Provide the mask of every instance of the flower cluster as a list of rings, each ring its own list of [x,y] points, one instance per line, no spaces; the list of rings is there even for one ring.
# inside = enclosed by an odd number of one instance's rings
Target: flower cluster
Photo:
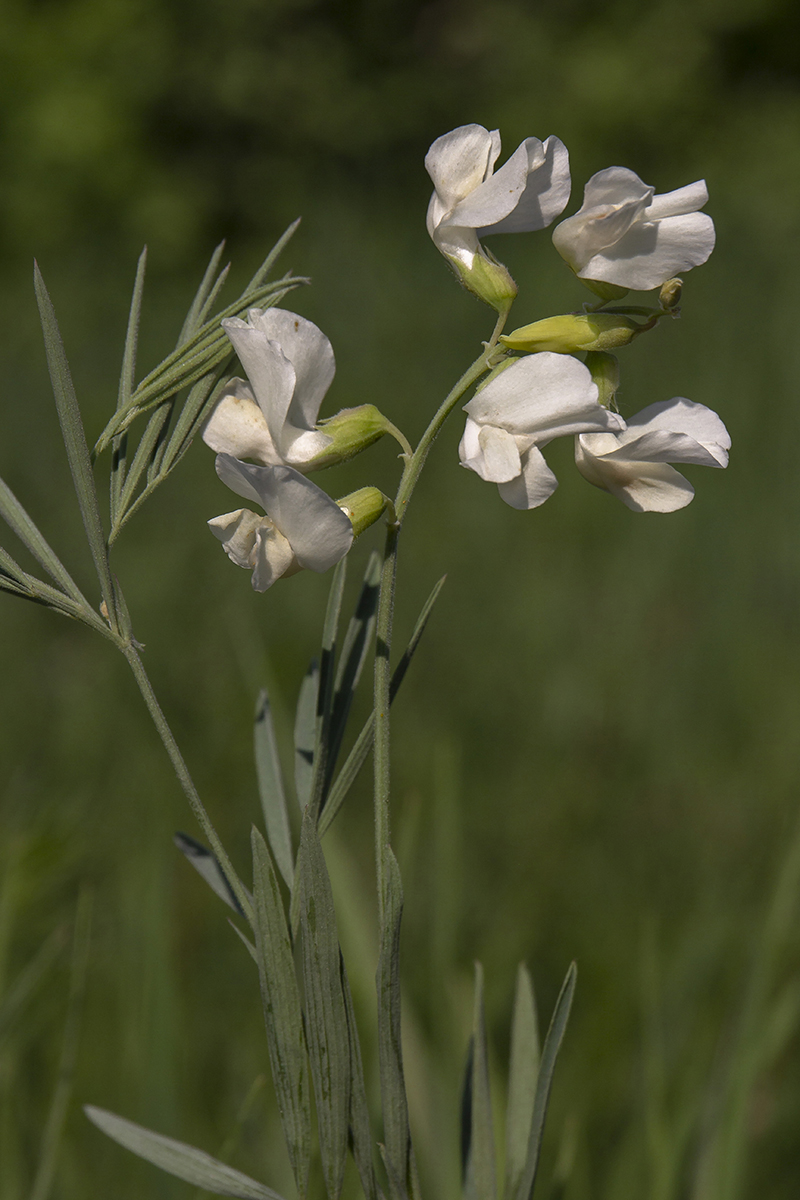
[[[707,261],[715,239],[713,220],[700,210],[709,197],[703,180],[659,196],[631,170],[615,166],[594,174],[585,187],[582,208],[556,226],[551,240],[576,277],[596,294],[589,310],[539,319],[502,337],[500,331],[518,290],[509,272],[481,243],[493,234],[538,231],[552,224],[568,204],[571,186],[568,151],[558,138],[527,138],[498,170],[500,134],[473,124],[451,131],[433,142],[424,161],[434,186],[427,213],[428,233],[465,286],[499,313],[498,325],[483,362],[489,376],[464,407],[468,417],[459,448],[460,463],[497,487],[503,500],[517,510],[541,506],[558,484],[541,451],[556,437],[573,436],[577,469],[592,484],[613,494],[633,511],[670,512],[687,505],[694,495],[692,486],[671,464],[726,466],[730,439],[721,419],[708,408],[681,397],[654,403],[626,421],[616,408],[619,364],[613,353],[676,312],[684,272]],[[264,509],[264,516],[242,507],[208,522],[233,562],[252,570],[252,586],[259,591],[302,568],[322,572],[344,556],[357,535],[384,512],[389,502],[376,488],[364,487],[337,503],[306,476],[355,455],[387,432],[401,441],[407,465],[412,451],[401,433],[371,404],[343,410],[328,420],[319,420],[320,407],[336,372],[331,343],[311,321],[277,307],[222,321],[247,377],[228,381],[203,429],[203,439],[217,452],[216,473],[234,492]],[[660,288],[657,306],[605,306],[633,289],[647,291]]]

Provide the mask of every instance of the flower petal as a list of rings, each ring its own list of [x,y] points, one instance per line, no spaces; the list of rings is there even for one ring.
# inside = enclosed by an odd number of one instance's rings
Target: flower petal
[[[264,592],[279,578],[295,572],[301,568],[289,542],[274,526],[271,521],[264,519],[257,530],[254,552],[253,572],[251,582],[253,589],[258,592]]]
[[[219,453],[227,453],[239,458],[251,458],[265,464],[282,462],[281,458],[274,444],[263,411],[256,402],[251,389],[243,380],[235,378],[225,388],[202,429],[202,439],[210,448]]]
[[[497,426],[515,434],[533,434],[539,444],[558,436],[590,430],[622,430],[626,425],[620,416],[601,407],[597,402],[598,390],[584,364],[569,355],[542,352],[516,361],[491,380],[463,408],[477,424]]]
[[[251,309],[248,317],[254,326],[265,333],[268,339],[279,344],[283,353],[293,366],[296,380],[292,399],[287,416],[288,424],[299,430],[310,430],[315,426],[321,404],[335,374],[335,359],[330,341],[314,323],[299,315],[279,308],[264,310]]]
[[[249,379],[256,399],[264,415],[274,443],[280,449],[281,435],[293,397],[296,379],[294,368],[276,341],[268,338],[265,332],[238,318],[223,319],[222,325],[236,352]]]
[[[668,193],[654,196],[644,215],[646,220],[661,220],[665,218],[694,212],[701,208],[708,202],[709,197],[705,180],[701,180]]]
[[[686,215],[670,217],[654,222],[637,222],[615,243],[593,257],[577,273],[584,278],[600,280],[636,290],[649,290],[658,286],[670,278],[705,262],[713,251],[715,243],[715,233],[713,221],[707,214],[695,212]]]
[[[479,426],[468,419],[464,435],[459,447],[459,453],[462,465],[474,471],[484,480],[497,483],[511,480],[521,472],[520,456],[515,439],[512,434],[503,429],[489,425]]]
[[[628,420],[628,431],[620,435],[619,443],[624,444],[646,432],[661,430],[685,434],[705,448],[715,459],[717,465],[723,467],[727,465],[731,439],[727,429],[718,415],[710,408],[682,397],[676,397],[667,401],[655,403],[645,408]]]
[[[437,218],[434,208],[434,224],[438,225],[440,218],[467,196],[490,175],[501,148],[500,138],[498,130],[490,132],[480,125],[471,124],[460,127],[436,139],[430,147],[425,159],[425,167],[433,182],[440,211]]]
[[[483,227],[487,229],[498,223],[515,209],[525,190],[528,174],[529,153],[526,142],[521,144],[501,169],[474,188],[465,198],[455,205],[440,223],[440,227],[450,224],[461,227],[476,229]],[[527,139],[534,144],[533,151],[534,158],[543,161],[542,147],[538,139]]]
[[[558,485],[557,479],[546,463],[538,447],[532,446],[523,457],[523,467],[521,473],[509,482],[499,483],[498,488],[501,497],[508,505],[519,510],[528,510],[539,506],[553,493]]]
[[[633,511],[670,512],[679,510],[690,503],[694,495],[694,488],[680,473],[666,463],[634,462],[617,462],[593,453],[591,438],[584,435],[575,439],[575,458],[579,471],[593,485],[614,495]]]
[[[527,176],[524,188],[508,216],[488,227],[481,227],[478,232],[480,236],[498,233],[507,233],[533,231],[545,228],[562,212],[568,202],[571,188],[568,150],[556,136],[549,136],[543,144],[536,138],[528,138],[520,148],[527,151]],[[507,163],[494,178],[498,178],[506,170]]]
[[[212,533],[220,540],[227,555],[238,566],[249,569],[253,567],[257,531],[264,518],[246,509],[240,509],[211,519],[207,523]]]

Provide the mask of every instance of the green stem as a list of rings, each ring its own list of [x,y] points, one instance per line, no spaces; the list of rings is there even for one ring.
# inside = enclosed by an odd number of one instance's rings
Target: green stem
[[[132,671],[149,712],[172,764],[180,784],[199,823],[247,919],[252,923],[252,905],[248,894],[238,877],[201,800],[179,748],[156,697],[140,656],[133,645],[121,645],[121,649]]]

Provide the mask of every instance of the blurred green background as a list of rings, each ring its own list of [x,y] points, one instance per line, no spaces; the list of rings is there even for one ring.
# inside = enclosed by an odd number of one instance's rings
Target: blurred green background
[[[579,960],[579,988],[551,1106],[541,1194],[609,1200],[796,1196],[800,1167],[797,903],[790,873],[768,940],[764,919],[797,823],[799,691],[798,254],[800,247],[800,10],[789,0],[460,2],[456,0],[1,0],[0,14],[1,471],[91,596],[95,589],[57,428],[30,279],[35,254],[56,306],[90,437],[113,408],[135,257],[150,245],[139,375],[170,350],[212,247],[224,236],[241,285],[291,219],[304,219],[282,262],[314,280],[288,301],[331,336],[339,369],[323,412],[373,401],[413,439],[492,327],[491,314],[457,287],[424,231],[430,185],[421,160],[434,137],[467,121],[500,128],[506,155],[526,136],[558,134],[571,150],[574,212],[589,174],[619,162],[664,192],[705,176],[719,239],[711,261],[686,279],[682,317],[623,352],[623,412],[680,394],[719,410],[734,440],[728,472],[695,471],[696,502],[672,517],[634,515],[577,476],[566,443],[547,452],[562,485],[542,510],[517,514],[456,461],[459,419],[441,435],[414,503],[401,547],[398,641],[406,637],[430,588],[445,571],[449,579],[395,710],[395,835],[407,888],[404,958],[413,1116],[427,1195],[451,1195],[457,1151],[458,1075],[468,1033],[471,960],[482,959],[500,1093],[516,961],[531,965],[546,1019],[570,959]],[[56,930],[55,962],[0,1034],[0,1196],[30,1197],[61,1050],[69,987],[69,941],[81,884],[94,894],[92,940],[73,1097],[50,1195],[188,1197],[192,1190],[135,1161],[87,1125],[77,1102],[99,1104],[215,1153],[230,1134],[252,1082],[269,1068],[253,969],[218,903],[170,844],[175,829],[197,832],[124,663],[82,627],[1,596],[0,995]],[[297,686],[317,643],[328,581],[302,574],[257,597],[203,526],[231,503],[200,443],[121,537],[115,562],[156,689],[216,824],[243,874],[257,802],[249,741],[256,690],[267,682],[287,755]],[[330,852],[357,1001],[368,1029],[374,949],[368,778],[362,779],[330,837]],[[514,323],[578,307],[585,297],[542,234],[493,241],[521,287]],[[234,1163],[291,1196],[290,1178],[268,1080],[243,1118]],[[319,481],[338,496],[363,482],[395,487],[394,448],[382,445]],[[728,1180],[703,1158],[716,1130],[741,1118],[748,1156]],[[744,1040],[737,1035],[748,985],[752,993]]]

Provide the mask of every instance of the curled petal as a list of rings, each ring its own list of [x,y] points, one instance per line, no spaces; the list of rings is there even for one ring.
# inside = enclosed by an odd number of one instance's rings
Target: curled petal
[[[259,516],[249,510],[241,509],[209,520],[208,524],[211,530],[221,542],[227,555],[236,565],[253,571],[252,586],[256,591],[264,591],[281,576],[295,572],[299,567],[288,541],[279,532],[268,518]]]
[[[514,479],[498,484],[498,490],[501,497],[508,505],[519,510],[527,510],[540,506],[553,493],[558,485],[557,479],[546,463],[538,447],[532,445],[523,457],[522,470]]]
[[[462,465],[474,471],[484,480],[498,483],[511,480],[520,473],[521,465],[520,454],[514,436],[505,430],[494,426],[479,426],[468,418],[459,449],[460,458]]]
[[[278,343],[268,338],[265,332],[238,318],[223,320],[222,325],[237,354],[250,382],[256,399],[263,413],[274,442],[279,445],[281,432],[286,421],[293,396],[296,379],[294,368]]]
[[[717,413],[705,406],[682,397],[676,397],[670,400],[650,405],[631,418],[628,423],[628,430],[619,437],[619,444],[623,445],[645,433],[663,431],[685,434],[706,450],[716,461],[716,466],[727,467],[731,439],[727,429]],[[683,458],[675,457],[669,461],[690,461]]]
[[[679,510],[690,503],[694,495],[694,487],[672,466],[662,462],[620,462],[592,453],[590,434],[576,438],[576,463],[579,470],[589,482],[617,497],[631,510],[639,512],[670,512]]]
[[[561,214],[569,200],[571,185],[568,150],[556,136],[550,136],[542,144],[537,138],[530,138],[519,148],[527,150],[528,170],[525,186],[508,216],[489,227],[479,228],[479,235],[533,231],[545,228]],[[501,176],[504,167],[497,174]]]
[[[217,453],[227,453],[239,458],[251,458],[265,464],[282,462],[281,457],[274,444],[265,416],[257,403],[249,386],[242,379],[232,379],[221,395],[202,429],[202,440]]]
[[[289,424],[298,430],[312,429],[317,422],[320,406],[335,374],[335,359],[330,341],[314,323],[301,316],[279,308],[263,310],[252,309],[249,314],[251,322],[271,340],[279,344],[283,353],[291,363],[295,373],[295,386],[287,417]]]
[[[438,138],[431,146],[425,158],[425,166],[434,184],[436,205],[430,217],[437,225],[443,214],[448,212],[473,191],[490,175],[501,148],[500,136],[497,130],[490,132],[478,125],[467,125],[458,128]]]

